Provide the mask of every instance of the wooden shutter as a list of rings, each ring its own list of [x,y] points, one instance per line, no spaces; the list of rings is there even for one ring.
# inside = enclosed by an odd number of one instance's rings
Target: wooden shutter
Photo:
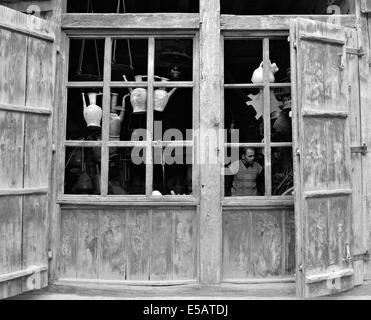
[[[0,165],[0,298],[4,298],[47,285],[47,268],[48,264],[47,251],[47,210],[51,153],[51,116],[53,108],[55,65],[54,33],[49,22],[0,6]]]
[[[306,298],[336,293],[354,287],[354,269],[350,255],[353,244],[352,227],[352,199],[349,122],[348,87],[345,29],[340,26],[303,19],[295,19],[291,25],[291,39],[292,71],[295,132],[295,147],[297,155],[295,161],[295,187],[295,211],[297,242],[296,258],[297,264],[297,284],[298,296]]]

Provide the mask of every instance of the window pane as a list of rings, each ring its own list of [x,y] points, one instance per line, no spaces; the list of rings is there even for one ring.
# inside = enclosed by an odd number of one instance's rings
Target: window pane
[[[225,167],[225,197],[234,196],[265,196],[264,164],[264,153],[262,148],[227,148],[226,152]]]
[[[173,81],[192,81],[193,78],[192,73],[192,68],[193,64],[192,60],[193,50],[193,41],[189,39],[158,39],[155,43],[155,74],[158,78],[156,80],[166,81],[166,79]]]
[[[69,81],[102,81],[103,77],[103,70],[104,48],[104,40],[90,39],[70,39],[69,58],[69,75],[68,77]]]
[[[225,89],[225,122],[224,127],[227,131],[227,138],[228,142],[236,143],[239,142],[248,143],[246,142],[255,143],[259,143],[263,141],[264,137],[264,124],[263,119],[264,109],[263,90],[259,89]]]
[[[65,179],[64,184],[65,194],[85,194],[96,195],[100,194],[100,160],[96,161],[100,158],[100,148],[80,147],[66,147],[65,170]]]
[[[147,102],[144,101],[143,106],[137,105],[141,102],[136,99],[137,94],[141,94],[138,90],[147,91],[147,89],[141,88],[135,88],[132,92],[127,88],[111,88],[110,113],[110,130],[109,139],[112,141],[141,141],[146,140],[147,116]]]
[[[128,81],[147,81],[148,59],[148,39],[113,39],[112,44],[112,48],[111,81],[125,81],[124,75]]]
[[[270,40],[270,59],[272,64],[276,64],[277,68],[274,74],[276,84],[277,83],[291,83],[290,74],[290,45],[286,38],[282,39]]]
[[[290,88],[280,88],[271,90],[271,108],[270,112],[271,120],[271,142],[292,142],[292,128],[291,95]]]
[[[69,140],[101,140],[102,118],[102,89],[98,88],[75,88],[71,89],[68,89],[67,106],[67,116],[66,139]],[[85,103],[86,107],[83,107]]]
[[[144,148],[139,147],[129,148],[123,148],[109,147],[109,172],[108,195],[145,195],[145,179],[146,181],[145,172],[145,161],[146,153]]]
[[[161,147],[153,148],[154,156],[154,165],[153,186],[154,194],[159,195],[192,195],[192,178],[193,156],[191,147],[175,147],[169,146],[164,148]]]
[[[293,162],[292,147],[286,147],[282,148],[272,148],[272,196],[283,195],[292,195],[293,189]]]
[[[173,140],[192,140],[193,116],[193,92],[191,88],[179,88],[167,89],[167,94],[165,88],[156,88],[154,95],[160,97],[166,95],[168,96],[164,99],[155,99],[154,110],[154,140],[170,141]]]
[[[263,59],[263,55],[262,40],[226,40],[224,43],[224,82],[227,84],[261,82],[258,72]],[[253,82],[252,79],[255,70],[257,70]]]

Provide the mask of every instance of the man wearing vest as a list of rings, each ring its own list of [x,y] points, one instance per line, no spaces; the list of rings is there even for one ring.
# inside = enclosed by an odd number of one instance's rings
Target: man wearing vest
[[[257,196],[264,195],[264,172],[263,168],[259,163],[255,161],[255,153],[254,149],[250,148],[245,148],[240,160],[231,163],[230,168],[231,173],[234,175],[230,182],[231,182],[231,196]]]

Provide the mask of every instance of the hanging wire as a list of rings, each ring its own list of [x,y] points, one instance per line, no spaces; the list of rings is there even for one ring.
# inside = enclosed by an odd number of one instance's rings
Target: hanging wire
[[[126,39],[127,43],[128,51],[129,58],[130,68],[133,69],[132,52],[131,51],[130,40],[128,39]],[[115,38],[113,45],[113,51],[112,64],[115,64],[116,62],[116,55],[117,41]],[[121,0],[118,0],[117,4],[116,13],[118,14],[120,11],[120,6]],[[125,0],[122,0],[123,7],[123,11],[124,15],[126,13],[126,9]]]
[[[82,73],[82,69],[84,57],[85,49],[86,39],[82,39],[80,51],[78,66],[77,75],[81,75]],[[97,65],[98,79],[102,79],[102,77],[99,62],[99,57],[97,44],[97,40],[95,38],[94,42],[95,52],[96,61]],[[93,9],[92,0],[87,0],[87,7],[86,12],[89,13],[94,13]]]

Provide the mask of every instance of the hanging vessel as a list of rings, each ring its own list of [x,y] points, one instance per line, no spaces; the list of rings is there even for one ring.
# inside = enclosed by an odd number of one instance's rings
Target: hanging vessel
[[[143,88],[138,88],[132,89],[134,88],[129,88],[130,96],[130,101],[133,108],[133,113],[138,114],[145,113],[147,109],[147,89]],[[135,81],[138,82],[142,82],[143,80],[142,79],[147,76],[137,75],[135,77]],[[125,75],[122,76],[127,83],[128,81]]]
[[[82,93],[83,103],[83,115],[88,127],[101,127],[100,123],[102,118],[102,109],[97,105],[96,104],[96,100],[97,96],[102,94],[91,92],[87,94],[89,98],[89,106],[86,105],[85,95],[86,94]]]
[[[260,66],[256,69],[255,70],[253,73],[252,80],[251,78],[252,83],[263,83],[264,75],[263,62],[261,62]],[[275,77],[274,75],[279,69],[275,63],[272,64],[269,60],[270,65],[269,68],[269,82],[273,83],[274,81],[275,83]]]
[[[166,88],[159,88],[154,91],[154,110],[156,111],[163,112],[167,104],[169,99],[173,93],[174,93],[177,88],[174,88],[168,92],[164,89]],[[157,78],[161,79],[161,82],[165,82],[169,80],[169,79],[161,77],[155,76],[155,78]]]
[[[123,97],[123,105],[121,109],[121,107],[117,107],[117,102],[118,94],[116,93],[111,93],[111,104],[110,109],[111,107],[110,116],[110,128],[109,139],[115,141],[120,141],[121,125],[122,123],[124,118],[125,108],[125,98],[131,95],[129,94]],[[118,110],[122,110],[121,111],[119,115],[115,112]]]

